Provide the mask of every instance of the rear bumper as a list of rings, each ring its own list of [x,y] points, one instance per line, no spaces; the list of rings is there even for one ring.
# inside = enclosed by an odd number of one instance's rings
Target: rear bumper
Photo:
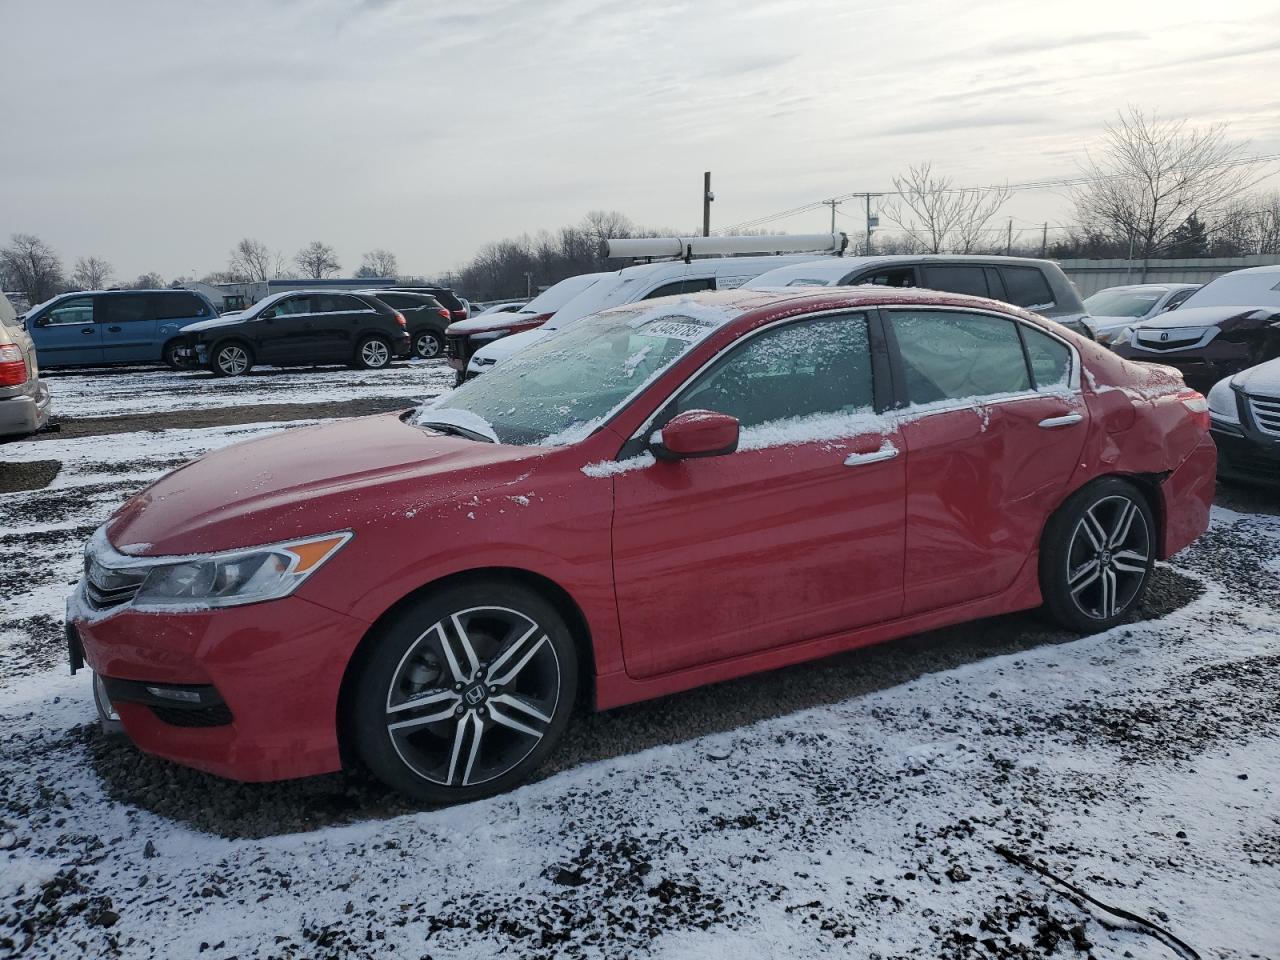
[[[368,625],[294,596],[265,603],[213,611],[163,614],[137,612],[126,607],[101,619],[74,617],[68,621],[68,639],[73,669],[81,652],[86,665],[100,676],[126,735],[144,752],[230,779],[245,781],[281,780],[333,771],[341,767],[337,730],[338,694],[346,667]]]
[[[1161,559],[1167,559],[1193,542],[1208,529],[1211,510],[1215,492],[1218,455],[1213,439],[1206,433],[1189,456],[1160,485],[1164,526],[1159,555]]]
[[[28,396],[19,396],[0,399],[0,436],[32,434],[42,429],[48,424],[51,408],[51,399],[47,386],[37,379],[34,395]]]

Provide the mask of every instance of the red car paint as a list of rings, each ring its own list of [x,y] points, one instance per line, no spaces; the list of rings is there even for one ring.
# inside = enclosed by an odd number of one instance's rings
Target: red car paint
[[[516,447],[430,434],[390,414],[303,428],[218,451],[174,471],[126,503],[106,528],[111,544],[153,556],[206,552],[351,529],[354,538],[289,598],[208,612],[159,614],[129,609],[74,621],[89,666],[109,678],[217,686],[236,719],[229,726],[192,729],[167,725],[145,706],[119,705],[124,730],[146,751],[234,779],[267,781],[339,769],[338,696],[353,655],[374,624],[404,598],[443,578],[481,571],[517,571],[559,599],[590,645],[596,707],[604,709],[970,619],[1034,607],[1041,603],[1037,571],[1039,540],[1047,518],[1072,492],[1101,475],[1131,476],[1153,494],[1162,558],[1186,545],[1207,527],[1216,459],[1212,441],[1186,403],[1176,372],[1128,362],[1042,318],[991,301],[919,290],[828,288],[819,293],[721,293],[706,298],[743,312],[691,350],[587,440],[564,447]],[[1065,430],[1038,430],[1038,420],[1062,414],[1071,400],[1048,394],[974,410],[904,417],[881,434],[755,450],[698,460],[660,460],[644,469],[590,477],[582,467],[610,459],[694,370],[748,331],[782,317],[887,304],[974,307],[1046,326],[1075,345],[1084,364],[1082,422]],[[901,454],[850,472],[843,458],[888,449]]]

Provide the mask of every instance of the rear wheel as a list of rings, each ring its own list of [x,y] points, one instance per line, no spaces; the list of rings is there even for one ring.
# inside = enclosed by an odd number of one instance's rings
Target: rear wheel
[[[176,351],[181,348],[181,344],[178,340],[165,345],[162,351],[162,361],[172,370],[181,370],[187,367],[187,362],[179,358]]]
[[[365,337],[358,345],[355,356],[355,366],[366,369],[383,369],[390,364],[392,357],[391,347],[388,341],[381,337],[375,336]]]
[[[430,330],[418,332],[414,340],[414,347],[415,355],[422,359],[435,359],[442,354],[444,347],[444,341],[442,335]]]
[[[252,368],[254,361],[252,353],[246,345],[236,342],[222,344],[215,348],[210,358],[209,367],[216,376],[239,376],[245,374]]]
[[[494,580],[452,587],[409,604],[376,638],[354,681],[350,722],[357,754],[378,778],[400,792],[431,803],[466,801],[506,791],[527,778],[553,749],[566,728],[577,688],[577,662],[569,630],[553,606],[533,591],[516,583]]]
[[[1124,620],[1140,603],[1150,581],[1155,559],[1156,531],[1153,515],[1142,493],[1133,484],[1118,478],[1108,478],[1092,483],[1068,499],[1046,526],[1040,560],[1040,581],[1046,609],[1060,624],[1079,632],[1093,632],[1107,629]]]

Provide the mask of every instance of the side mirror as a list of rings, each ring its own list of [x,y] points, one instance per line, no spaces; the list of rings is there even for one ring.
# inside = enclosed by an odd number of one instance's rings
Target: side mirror
[[[658,459],[674,460],[721,456],[733,453],[737,448],[739,440],[739,421],[730,415],[704,410],[692,410],[680,414],[670,420],[650,443],[650,449]]]

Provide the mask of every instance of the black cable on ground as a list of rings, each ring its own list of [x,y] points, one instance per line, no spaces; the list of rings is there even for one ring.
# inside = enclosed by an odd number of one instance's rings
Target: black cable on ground
[[[1095,898],[1077,886],[1053,873],[1024,855],[1017,852],[1002,844],[996,844],[993,849],[1010,862],[1029,869],[1068,890],[1074,895],[1108,913],[1139,925],[1170,947],[1189,960],[1202,960],[1197,951],[1172,933],[1147,919],[1124,909],[1111,906]]]

